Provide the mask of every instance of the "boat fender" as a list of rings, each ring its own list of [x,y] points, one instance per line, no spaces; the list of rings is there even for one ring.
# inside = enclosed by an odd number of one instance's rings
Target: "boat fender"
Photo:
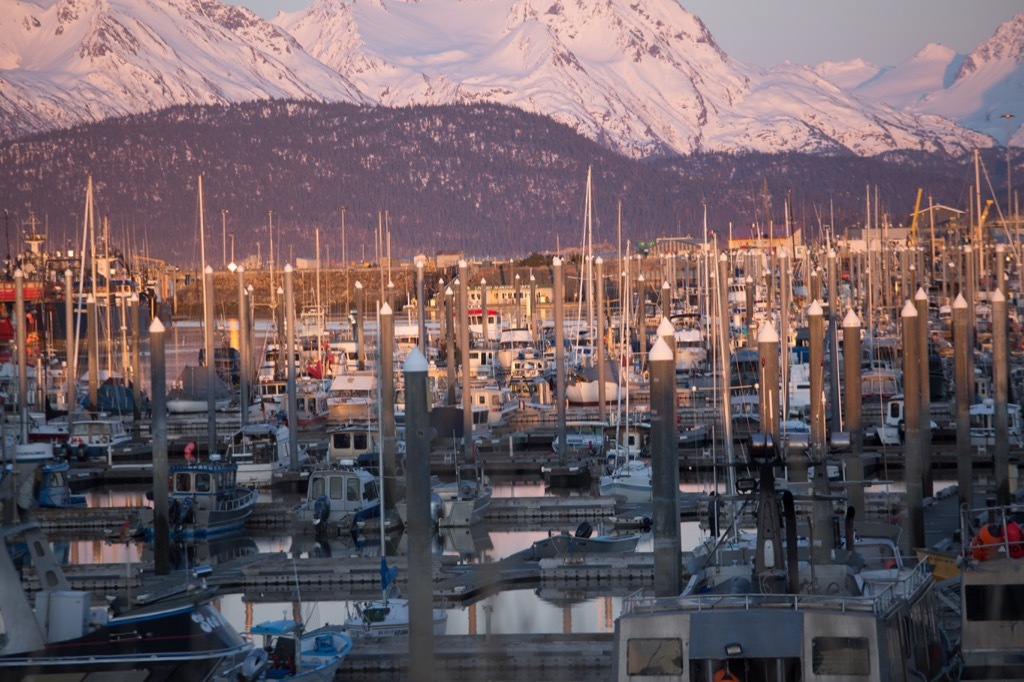
[[[245,680],[255,680],[260,674],[266,666],[269,660],[269,655],[267,651],[262,648],[253,648],[246,657],[241,666],[241,672]]]
[[[974,558],[980,561],[984,561],[990,558],[997,545],[1003,541],[1003,527],[998,524],[985,524],[977,533],[971,543],[972,548],[971,553]]]
[[[1024,557],[1024,531],[1017,522],[1009,522],[1006,526],[1006,533],[1008,544],[1008,550],[1010,557],[1016,559]]]
[[[739,677],[724,668],[717,671],[712,678],[714,682],[740,682]]]

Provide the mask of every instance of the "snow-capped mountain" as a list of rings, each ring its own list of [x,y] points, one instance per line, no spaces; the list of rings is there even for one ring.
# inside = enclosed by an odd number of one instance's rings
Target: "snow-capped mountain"
[[[2,0],[0,23],[0,134],[9,135],[190,103],[205,104],[269,98],[295,98],[340,101],[368,102],[348,80],[306,54],[292,37],[247,10],[209,0]]]
[[[228,102],[281,97],[401,105],[494,102],[549,116],[618,151],[638,157],[667,152],[742,151],[852,152],[871,155],[893,150],[960,151],[994,141],[923,110],[900,110],[839,86],[811,68],[787,63],[767,70],[737,62],[720,49],[703,23],[673,0],[383,0],[317,0],[307,9],[266,22],[248,11],[207,0],[0,0],[11,9],[0,18],[0,133],[5,136],[184,103]]]
[[[1008,120],[1002,117],[1009,112],[1016,116],[1009,120],[1013,146],[1024,146],[1024,14],[1019,14],[998,28],[993,36],[967,55],[962,55],[945,46],[929,44],[908,60],[894,67],[878,69],[862,63],[821,64],[815,70],[856,96],[884,102],[902,111],[917,115],[936,115],[955,121],[963,126],[990,135],[1001,144],[1006,142]],[[850,74],[849,78],[834,77],[836,73]]]
[[[786,65],[765,71],[733,60],[720,49],[703,23],[673,0],[630,3],[619,0],[422,0],[409,2],[376,0],[317,0],[307,10],[277,16],[273,22],[290,32],[312,56],[351,78],[368,96],[386,105],[491,101],[549,115],[624,153],[639,156],[666,151],[680,152],[738,150],[823,152],[847,148],[859,154],[874,154],[895,149],[952,150],[990,142],[933,117],[919,118],[851,96],[803,66]]]

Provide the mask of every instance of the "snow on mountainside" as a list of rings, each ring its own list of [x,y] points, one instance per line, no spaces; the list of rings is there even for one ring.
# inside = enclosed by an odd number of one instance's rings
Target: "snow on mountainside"
[[[7,8],[0,17],[0,131],[4,135],[67,125],[187,103],[209,104],[284,97],[362,102],[368,101],[342,76],[308,56],[291,37],[249,11],[210,0],[2,0]]]
[[[1006,138],[1006,121],[1001,118],[1005,113],[1015,113],[1017,118],[1011,121],[1013,134],[1012,143],[1016,145],[1024,144],[1024,128],[1020,127],[1024,112],[1024,14],[1018,14],[1011,20],[1001,25],[990,39],[982,43],[962,61],[951,84],[929,94],[914,106],[913,111],[932,113],[954,119],[971,128],[985,132],[1003,143]]]
[[[862,69],[860,62],[821,64],[816,70],[827,77],[848,73],[868,76],[857,83],[855,78],[836,77],[831,79],[852,94],[864,98],[883,102],[909,114],[939,116],[952,120],[965,127],[985,133],[1003,145],[1006,140],[1007,120],[1002,117],[1007,113],[1015,113],[1015,118],[1009,119],[1013,146],[1024,146],[1024,13],[1002,24],[991,38],[982,43],[968,55],[961,55],[942,45],[929,45],[901,64],[872,73]]]
[[[951,69],[959,62],[955,50],[936,44],[930,44],[897,67],[883,70],[874,77],[856,85],[854,91],[861,96],[885,102],[900,109],[912,107],[930,93],[942,88],[952,79]]]
[[[842,152],[872,155],[894,150],[959,151],[993,144],[993,140],[932,115],[933,111],[898,110],[838,86],[810,68],[787,63],[767,70],[734,61],[720,49],[703,23],[673,0],[343,0],[316,0],[304,10],[265,21],[246,10],[206,0],[0,0],[9,8],[0,15],[0,135],[7,136],[186,103],[208,104],[283,97],[387,105],[494,102],[549,116],[618,151],[634,157],[694,151]]]
[[[867,61],[858,58],[844,62],[826,61],[817,65],[813,68],[818,74],[845,90],[849,90],[865,82],[879,74],[880,69]]]
[[[630,3],[619,0],[443,0],[394,1],[374,0],[317,0],[307,10],[277,16],[273,21],[293,35],[310,54],[352,79],[368,95],[386,105],[493,101],[548,115],[624,153],[639,156],[668,151],[737,150],[827,152],[846,148],[867,156],[895,149],[958,150],[992,142],[934,117],[918,118],[849,95],[804,67],[785,66],[766,71],[734,61],[719,48],[703,23],[673,0]]]

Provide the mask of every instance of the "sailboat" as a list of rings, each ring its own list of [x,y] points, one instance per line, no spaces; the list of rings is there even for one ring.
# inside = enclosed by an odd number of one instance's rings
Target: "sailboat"
[[[620,411],[614,435],[615,442],[604,450],[612,468],[608,474],[600,477],[599,488],[601,495],[624,497],[629,504],[651,502],[653,493],[652,482],[653,471],[649,462],[640,458],[644,450],[641,445],[642,439],[640,431],[629,423],[629,374],[627,370],[625,379],[624,404],[624,413]],[[624,313],[622,322],[623,326],[621,335],[623,339],[629,339],[629,315]],[[627,260],[629,250],[627,244]]]

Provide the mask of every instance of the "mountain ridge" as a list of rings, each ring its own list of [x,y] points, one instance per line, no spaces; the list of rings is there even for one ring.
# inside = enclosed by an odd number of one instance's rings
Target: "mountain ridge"
[[[953,154],[994,144],[994,140],[930,113],[898,109],[831,84],[812,68],[786,64],[766,70],[738,62],[725,54],[701,20],[672,0],[631,3],[626,0],[477,0],[423,0],[408,2],[318,0],[304,10],[266,21],[249,11],[210,0],[6,0],[17,10],[0,19],[0,136],[11,138],[31,132],[180,104],[230,103],[268,98],[289,98],[393,106],[495,102],[548,116],[624,155],[641,158],[698,152],[793,151],[821,154],[853,153],[870,156],[898,150],[938,151]]]

